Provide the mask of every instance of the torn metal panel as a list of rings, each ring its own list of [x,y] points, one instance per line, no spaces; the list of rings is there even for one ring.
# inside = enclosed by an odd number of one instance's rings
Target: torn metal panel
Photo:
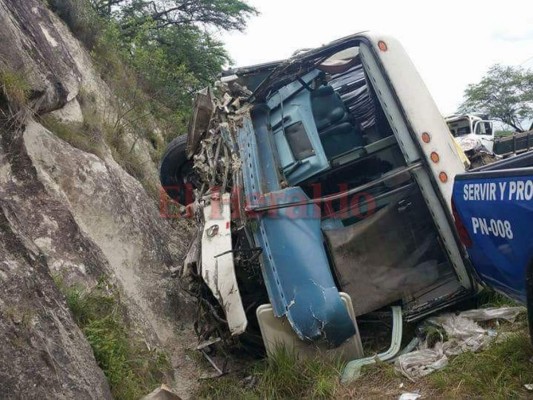
[[[236,277],[232,249],[231,226],[230,194],[226,193],[220,196],[218,192],[211,195],[210,205],[205,206],[203,211],[205,222],[202,239],[202,277],[205,282],[224,309],[229,329],[234,336],[243,333],[247,326],[247,320],[242,302]]]
[[[342,374],[341,382],[347,384],[354,381],[359,377],[363,366],[373,364],[377,362],[384,362],[392,359],[397,355],[401,348],[403,324],[402,321],[402,311],[400,306],[391,306],[392,316],[392,326],[391,343],[389,348],[385,352],[374,355],[374,356],[365,358],[352,360],[346,365]]]
[[[200,227],[197,231],[193,240],[191,243],[189,248],[181,270],[180,275],[182,277],[190,276],[193,271],[197,271],[199,264],[200,266],[201,250],[201,240],[203,229]]]
[[[293,218],[294,214],[299,212],[298,207],[291,207],[279,211],[278,215],[272,217],[267,215],[258,218],[259,228],[254,234],[257,243],[264,249],[262,266],[265,283],[277,317],[286,316],[297,334],[303,340],[314,340],[324,339],[333,346],[338,346],[355,334],[355,329],[352,321],[342,302],[331,272],[324,247],[316,244],[323,242],[320,227],[320,220],[315,218]],[[318,206],[312,206],[313,212],[319,213]]]
[[[188,158],[191,158],[195,152],[200,141],[202,134],[208,130],[213,115],[214,107],[214,100],[211,88],[209,87],[196,93],[194,101],[193,112],[189,125],[187,145],[187,154]]]
[[[323,339],[333,346],[338,346],[355,334],[354,325],[342,302],[332,274],[323,241],[320,223],[320,210],[315,204],[302,207],[288,207],[277,211],[275,215],[261,214],[256,216],[258,228],[253,231],[254,240],[264,251],[262,257],[262,272],[274,312],[277,317],[286,316],[297,335],[303,340],[313,341]],[[261,162],[266,151],[259,151],[258,146],[265,147],[270,145],[257,137],[257,133],[245,122],[244,127],[237,133],[241,154],[245,193],[252,207],[260,203],[279,204],[308,198],[300,187],[281,188],[282,184],[276,180],[275,171],[269,168],[271,161]]]

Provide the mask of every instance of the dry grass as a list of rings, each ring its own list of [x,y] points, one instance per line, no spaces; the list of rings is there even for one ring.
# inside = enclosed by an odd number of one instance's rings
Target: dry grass
[[[103,159],[104,152],[103,149],[103,143],[102,134],[98,127],[88,122],[80,123],[73,123],[75,122],[66,123],[51,115],[49,114],[40,117],[40,121],[43,126],[60,138],[75,147],[86,152],[94,154]]]
[[[13,120],[22,119],[25,113],[29,99],[30,93],[30,86],[23,73],[13,71],[5,67],[0,67],[0,119]]]
[[[63,122],[49,113],[38,118],[41,124],[54,134],[74,147],[86,152],[94,154],[104,160],[106,151],[104,146],[108,146],[115,161],[127,172],[139,181],[152,198],[159,199],[159,187],[149,179],[146,172],[149,167],[146,163],[152,160],[142,160],[135,151],[133,146],[127,144],[125,140],[125,130],[120,124],[114,127],[104,122],[94,109],[93,104],[94,100],[89,99],[87,93],[80,97],[84,119],[84,123],[72,122]]]
[[[2,89],[9,102],[20,106],[24,106],[27,102],[30,88],[28,83],[25,79],[23,74],[5,69],[0,71],[0,86]]]
[[[402,393],[409,392],[417,392],[421,387],[396,373],[392,364],[386,363],[379,363],[377,364],[364,367],[362,376],[356,381],[350,384],[338,387],[335,398],[338,399],[366,399],[397,399]],[[426,390],[424,394],[429,395],[433,390]]]

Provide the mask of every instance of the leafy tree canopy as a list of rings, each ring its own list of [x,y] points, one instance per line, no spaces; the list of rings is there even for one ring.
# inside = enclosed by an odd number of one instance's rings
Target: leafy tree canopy
[[[247,19],[251,16],[257,14],[257,10],[240,0],[90,0],[99,14],[105,17],[113,17],[120,21],[123,28],[127,30],[135,29],[138,25],[142,25],[148,21],[154,21],[153,28],[160,29],[172,26],[181,26],[190,25],[215,27],[224,30],[237,30],[241,31],[245,28]]]
[[[492,118],[500,121],[510,126],[520,132],[524,130],[524,123],[533,118],[533,72],[519,67],[507,66],[503,66],[498,64],[491,67],[479,83],[468,85],[464,93],[465,100],[458,110],[462,113],[477,112],[487,114]]]
[[[110,60],[118,57],[126,67],[135,71],[140,88],[153,100],[170,110],[180,119],[179,128],[181,132],[190,112],[191,96],[193,92],[204,87],[213,81],[230,59],[222,43],[215,35],[221,31],[244,30],[250,17],[258,12],[243,0],[49,0],[54,10],[64,18],[72,29],[81,35],[80,39],[96,52],[101,52],[99,59],[104,60],[104,64],[110,64]],[[80,20],[84,3],[91,9],[99,23]]]
[[[165,141],[185,132],[191,109],[192,94],[212,82],[230,60],[222,42],[215,37],[220,31],[245,30],[248,19],[258,12],[243,0],[47,0],[48,6],[65,21],[77,38],[81,40],[92,53],[102,76],[121,100],[121,120],[128,120],[130,125],[150,136],[149,128],[143,127],[142,121],[148,121],[148,114],[157,117],[160,128],[163,124],[163,134]]]

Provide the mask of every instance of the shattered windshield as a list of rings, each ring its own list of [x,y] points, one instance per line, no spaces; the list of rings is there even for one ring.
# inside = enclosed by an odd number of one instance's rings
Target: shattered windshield
[[[447,123],[451,132],[454,137],[457,137],[469,134],[471,133],[470,119],[466,117],[465,118],[459,119],[455,121],[451,121]]]

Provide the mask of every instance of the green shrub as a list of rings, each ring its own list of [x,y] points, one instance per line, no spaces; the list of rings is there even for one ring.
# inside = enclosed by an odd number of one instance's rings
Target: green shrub
[[[39,117],[43,126],[60,138],[75,147],[86,152],[92,153],[101,158],[103,158],[103,149],[102,145],[103,141],[102,133],[97,125],[87,122],[80,123],[72,122],[67,123],[62,121],[50,114]]]
[[[67,304],[73,315],[76,322],[86,337],[92,348],[96,361],[106,376],[114,398],[118,400],[135,400],[150,392],[161,383],[170,370],[170,364],[166,355],[162,351],[148,349],[145,343],[138,338],[133,337],[131,328],[127,320],[125,311],[119,300],[117,292],[111,289],[103,281],[92,290],[88,291],[73,287],[68,288],[59,282],[59,287],[65,295]]]
[[[145,179],[145,167],[143,163],[136,154],[134,150],[135,144],[131,145],[127,144],[124,137],[125,133],[123,127],[119,126],[114,127],[107,125],[105,127],[105,136],[106,142],[111,149],[113,157],[117,163],[123,167],[128,173],[139,180]]]
[[[252,372],[252,376],[257,382],[254,387],[249,387],[236,376],[229,376],[203,382],[197,394],[198,398],[207,399],[304,399],[308,398],[315,399],[326,399],[333,398],[338,387],[342,363],[338,360],[325,357],[320,357],[304,360],[298,358],[295,353],[281,347],[266,360],[256,365]]]
[[[21,109],[27,104],[30,91],[30,86],[23,73],[13,71],[4,67],[5,68],[0,69],[0,91],[1,89],[0,97],[4,97],[0,101],[7,104],[0,104],[0,107],[5,108],[8,106],[12,109],[17,110]]]

